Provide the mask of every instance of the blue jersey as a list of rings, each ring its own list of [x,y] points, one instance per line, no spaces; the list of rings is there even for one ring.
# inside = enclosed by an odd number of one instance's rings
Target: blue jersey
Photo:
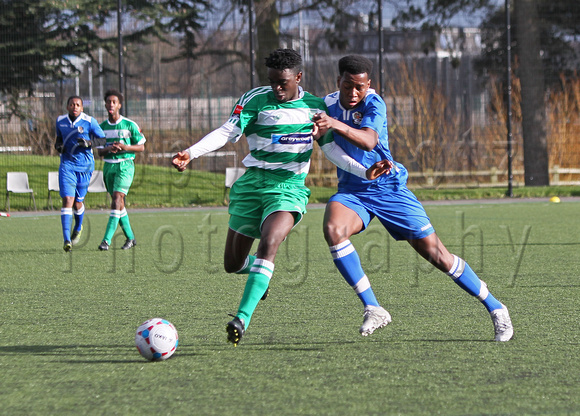
[[[344,109],[339,100],[339,91],[327,95],[324,100],[328,108],[328,114],[332,117],[355,129],[369,128],[378,133],[378,144],[372,151],[365,151],[352,144],[339,134],[333,133],[334,141],[350,156],[367,168],[371,166],[376,162],[384,159],[393,160],[388,143],[387,115],[385,101],[372,89],[368,89],[366,97],[354,109]],[[396,163],[396,168],[388,175],[383,175],[373,182],[349,173],[339,168],[336,170],[339,181],[338,187],[341,192],[354,191],[361,191],[371,186],[375,187],[383,185],[392,186],[406,181],[406,171],[402,165]]]
[[[79,146],[78,139],[83,139],[89,141],[94,137],[104,138],[105,134],[99,125],[96,119],[82,112],[73,123],[68,114],[62,115],[57,118],[56,125],[56,132],[57,138],[61,138],[63,143],[63,149],[61,155],[61,164],[64,164],[73,171],[78,172],[92,171],[94,168],[94,157],[91,149],[83,146]]]
[[[374,181],[368,181],[338,169],[339,182],[338,193],[332,196],[329,202],[338,202],[355,212],[363,222],[363,230],[366,229],[371,220],[376,217],[396,240],[408,240],[421,239],[433,233],[434,229],[423,207],[416,197],[406,186],[408,173],[404,166],[394,161],[395,166],[388,175],[383,175]],[[352,157],[366,167],[370,167],[374,162],[385,159],[393,161],[388,147],[387,115],[385,102],[374,90],[369,89],[365,98],[354,108],[346,111],[339,102],[339,91],[325,97],[329,115],[355,129],[366,127],[378,132],[378,145],[372,151],[365,151],[355,146],[338,134],[334,133],[334,140]]]

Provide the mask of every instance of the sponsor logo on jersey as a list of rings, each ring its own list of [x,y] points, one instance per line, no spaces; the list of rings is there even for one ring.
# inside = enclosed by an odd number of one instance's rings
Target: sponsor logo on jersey
[[[362,113],[357,111],[358,112],[353,113],[353,123],[356,125],[360,125],[362,121]]]
[[[238,104],[237,104],[234,109],[233,114],[233,115],[237,115],[241,114],[242,110],[243,110],[243,106],[242,106]]]
[[[307,144],[312,142],[312,133],[292,133],[290,134],[272,134],[272,143],[285,144],[291,144],[289,145],[298,144]]]

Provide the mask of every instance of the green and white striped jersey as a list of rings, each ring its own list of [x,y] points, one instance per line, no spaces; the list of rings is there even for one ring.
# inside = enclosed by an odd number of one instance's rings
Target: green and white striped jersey
[[[298,99],[286,102],[281,102],[276,99],[271,88],[266,86],[253,89],[246,93],[239,99],[232,112],[228,122],[235,125],[233,132],[236,136],[235,141],[244,133],[249,145],[250,153],[244,158],[243,163],[246,167],[252,167],[271,171],[288,178],[292,177],[296,180],[303,182],[309,170],[311,154],[313,149],[313,142],[312,131],[313,125],[312,118],[314,114],[326,111],[326,106],[322,99],[300,89],[300,95]]]
[[[144,144],[146,140],[139,127],[135,122],[125,117],[121,116],[117,123],[113,124],[106,120],[99,125],[101,127],[105,134],[107,144],[118,142],[128,145],[135,145]],[[121,153],[110,153],[105,156],[104,161],[110,163],[118,163],[121,161],[135,158],[135,152],[123,152]]]

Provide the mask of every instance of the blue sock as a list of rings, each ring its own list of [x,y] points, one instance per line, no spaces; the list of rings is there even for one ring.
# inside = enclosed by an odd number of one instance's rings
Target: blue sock
[[[64,241],[70,241],[71,237],[71,228],[72,222],[73,212],[72,208],[61,208],[61,220],[63,236]]]
[[[329,247],[335,264],[338,269],[346,281],[353,289],[365,306],[380,306],[372,289],[368,278],[362,268],[359,256],[349,239],[337,245]]]
[[[73,230],[78,232],[81,228],[84,216],[85,209],[84,204],[83,204],[79,210],[77,210],[73,208],[73,212],[75,221],[75,225]]]
[[[497,309],[501,309],[503,306],[489,291],[485,282],[481,281],[474,271],[471,268],[464,260],[454,255],[454,263],[451,269],[447,274],[452,277],[453,281],[469,294],[478,298],[486,308],[490,312]]]

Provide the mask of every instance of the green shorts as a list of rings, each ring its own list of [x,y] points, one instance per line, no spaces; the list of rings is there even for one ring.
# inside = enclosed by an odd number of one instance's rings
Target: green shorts
[[[230,192],[230,202],[228,211],[230,215],[229,227],[239,233],[257,239],[261,238],[261,228],[264,221],[270,214],[280,211],[290,212],[294,214],[294,227],[298,224],[306,211],[310,190],[305,186],[302,179],[286,179],[274,173],[258,169],[250,168],[233,185]]]
[[[111,163],[105,162],[103,168],[103,177],[106,189],[111,196],[115,192],[120,192],[127,195],[133,182],[135,169],[133,159],[125,160],[118,163]]]

